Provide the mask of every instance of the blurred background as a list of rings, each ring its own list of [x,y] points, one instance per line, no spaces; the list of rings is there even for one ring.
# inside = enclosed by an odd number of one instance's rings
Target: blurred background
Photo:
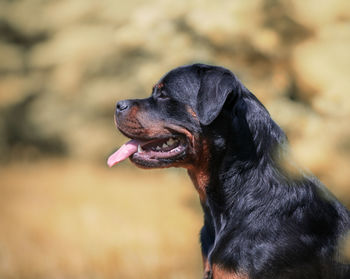
[[[175,169],[143,171],[125,162],[110,170],[106,166],[106,158],[126,140],[114,128],[113,115],[116,101],[125,98],[142,98],[150,95],[152,87],[164,73],[180,65],[200,62],[224,66],[232,70],[251,91],[261,100],[288,135],[296,160],[319,177],[339,199],[349,206],[350,200],[350,0],[297,1],[257,0],[252,1],[166,0],[143,1],[139,0],[60,0],[0,0],[0,278],[177,278],[201,278],[201,260],[198,236],[202,221],[197,195],[184,171]]]

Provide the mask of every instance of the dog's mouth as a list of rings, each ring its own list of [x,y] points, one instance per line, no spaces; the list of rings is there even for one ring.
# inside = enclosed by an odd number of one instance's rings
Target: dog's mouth
[[[157,138],[148,140],[140,139],[133,139],[126,143],[108,158],[108,162],[109,168],[120,162],[128,158],[130,158],[132,162],[143,167],[164,167],[172,164],[180,160],[185,157],[186,153],[187,145],[186,137],[182,135],[174,135],[164,138]]]

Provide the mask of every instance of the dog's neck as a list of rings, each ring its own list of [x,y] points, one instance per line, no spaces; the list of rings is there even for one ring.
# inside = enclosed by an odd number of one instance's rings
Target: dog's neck
[[[260,148],[264,148],[264,153],[258,150],[252,151],[256,146],[256,143],[247,141],[241,142],[235,141],[235,135],[226,135],[222,137],[216,136],[217,144],[207,144],[207,146],[217,146],[216,150],[208,150],[205,158],[201,158],[195,166],[187,171],[199,195],[202,206],[207,207],[221,215],[232,211],[235,206],[234,202],[238,199],[244,200],[244,195],[251,195],[247,192],[253,193],[258,189],[268,188],[274,181],[260,181],[256,179],[259,177],[272,177],[272,179],[288,179],[283,171],[280,167],[279,156],[284,157],[285,149],[285,136],[283,132],[277,142],[268,141],[259,143]],[[230,141],[230,145],[224,143],[225,148],[220,148],[220,141],[224,138]],[[265,139],[270,137],[263,136],[259,139]],[[227,146],[233,146],[232,149],[227,149]],[[274,174],[265,174],[272,171]]]
[[[223,171],[212,171],[210,172],[205,169],[189,170],[188,173],[199,195],[200,201],[205,215],[211,216],[215,232],[215,234],[219,234],[220,230],[229,222],[235,218],[238,223],[241,216],[232,217],[232,214],[236,214],[235,212],[240,203],[244,203],[247,198],[247,194],[254,198],[254,193],[262,181],[255,181],[249,178],[254,177],[261,177],[261,175],[257,175],[257,173],[263,171],[258,168],[253,168],[242,171],[238,165],[234,168],[226,169],[222,166],[215,165],[209,168],[212,170],[215,169],[223,168]],[[251,185],[242,184],[242,181],[249,181]],[[224,173],[224,175],[218,176],[214,175],[220,173]],[[246,208],[248,212],[251,209]]]

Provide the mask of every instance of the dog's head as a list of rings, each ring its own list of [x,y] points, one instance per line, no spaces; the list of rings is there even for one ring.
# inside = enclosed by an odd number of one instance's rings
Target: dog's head
[[[261,104],[237,79],[229,70],[220,67],[198,64],[176,68],[165,75],[153,88],[151,97],[144,99],[138,99],[124,100],[117,103],[115,115],[115,121],[118,128],[124,135],[132,139],[111,156],[108,163],[111,167],[118,162],[129,157],[133,163],[144,168],[167,167],[172,166],[190,168],[209,160],[212,155],[212,150],[216,148],[216,153],[224,152],[227,146],[226,141],[231,140],[235,141],[238,150],[240,141],[244,144],[245,148],[249,148],[249,142],[253,144],[254,136],[250,132],[254,120],[262,117],[260,110],[269,119],[268,114]],[[235,144],[231,141],[230,148],[234,148]],[[248,109],[253,113],[247,114]],[[253,109],[258,106],[259,110]]]

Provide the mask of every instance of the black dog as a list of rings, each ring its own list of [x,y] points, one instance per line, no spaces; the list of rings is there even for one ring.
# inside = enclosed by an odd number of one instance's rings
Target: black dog
[[[115,117],[117,126],[122,133],[132,139],[108,159],[110,166],[129,157],[137,166],[145,168],[182,167],[186,168],[198,192],[204,213],[204,225],[200,234],[204,264],[205,278],[293,279],[336,278],[350,278],[350,266],[342,256],[346,235],[350,228],[350,213],[321,184],[316,178],[299,170],[291,164],[287,154],[286,136],[277,124],[273,121],[265,108],[247,88],[227,69],[200,64],[176,68],[167,74],[154,86],[151,98],[118,101]]]

